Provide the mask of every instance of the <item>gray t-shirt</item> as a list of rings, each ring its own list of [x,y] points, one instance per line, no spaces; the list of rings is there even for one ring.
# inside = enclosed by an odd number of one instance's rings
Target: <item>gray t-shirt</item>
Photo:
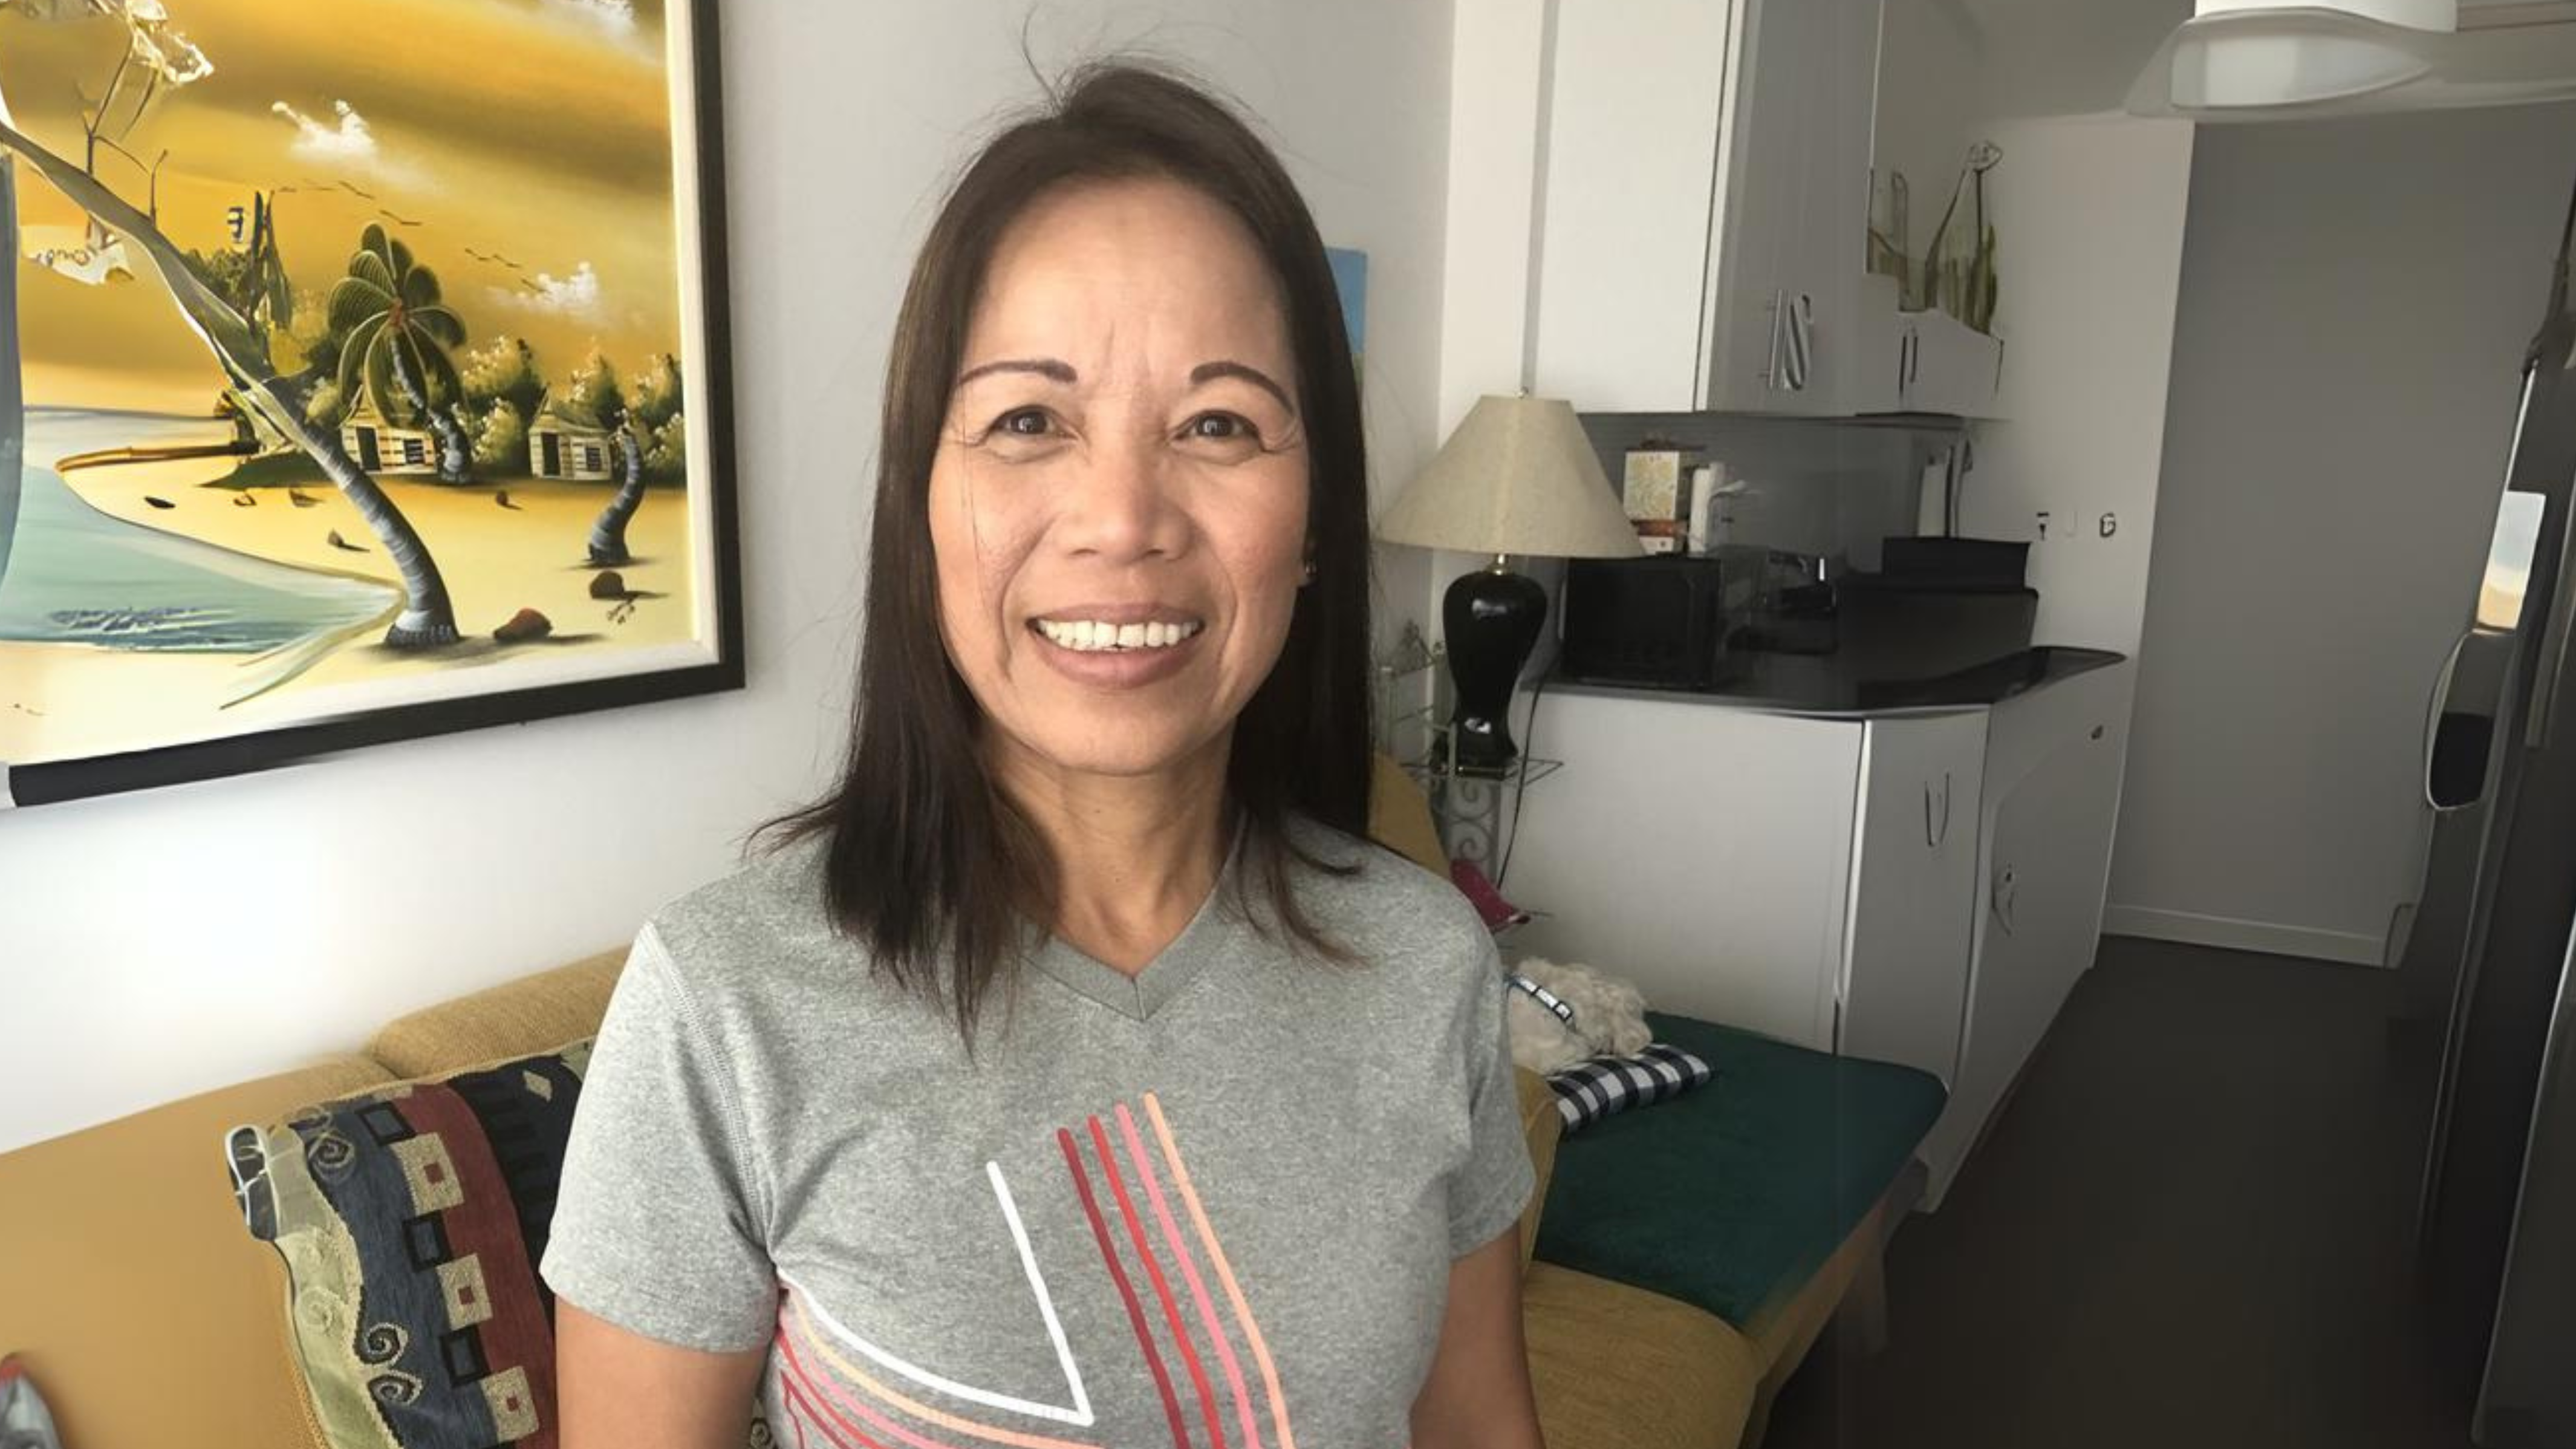
[[[1345,968],[1294,954],[1281,933],[1255,931],[1225,884],[1157,960],[1133,978],[1052,940],[1033,956],[1013,1009],[988,1011],[970,1064],[953,1026],[917,999],[869,976],[864,955],[825,920],[814,846],[786,851],[661,910],[640,934],[599,1033],[571,1137],[542,1276],[567,1301],[651,1339],[711,1350],[770,1349],[761,1400],[774,1442],[810,1449],[868,1445],[1397,1449],[1437,1342],[1451,1261],[1512,1228],[1535,1183],[1515,1104],[1496,952],[1475,914],[1447,883],[1386,852],[1300,821],[1309,852],[1359,867],[1349,878],[1298,868],[1298,899],[1312,920],[1361,959]]]

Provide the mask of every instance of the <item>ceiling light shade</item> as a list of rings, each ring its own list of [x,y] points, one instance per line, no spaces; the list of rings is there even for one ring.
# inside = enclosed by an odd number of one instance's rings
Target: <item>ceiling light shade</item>
[[[2178,28],[2144,68],[2128,100],[2132,113],[2222,120],[2248,114],[2304,112],[2398,90],[2431,77],[2456,21],[2455,0],[2347,0],[2334,6],[2255,3],[2251,0],[2201,0],[2198,14]]]
[[[2268,15],[2255,24],[2186,25],[2175,37],[2170,61],[2168,97],[2173,105],[2184,110],[2309,105],[2363,96],[2416,81],[2432,73],[2432,64],[2408,38],[2382,35],[2366,22],[2331,21],[2284,24]]]

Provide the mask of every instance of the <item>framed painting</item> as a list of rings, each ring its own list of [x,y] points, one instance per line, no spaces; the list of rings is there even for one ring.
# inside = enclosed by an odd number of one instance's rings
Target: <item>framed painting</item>
[[[713,0],[342,0],[321,8],[262,0],[0,0],[0,589],[0,808],[241,772],[390,740],[740,687],[742,676]]]

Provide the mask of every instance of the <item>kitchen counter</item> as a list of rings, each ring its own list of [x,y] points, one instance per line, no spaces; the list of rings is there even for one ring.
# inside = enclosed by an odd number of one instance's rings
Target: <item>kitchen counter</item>
[[[1783,713],[1854,716],[1986,707],[2072,676],[2123,662],[2125,656],[2111,651],[2042,645],[1944,675],[1906,680],[1855,678],[1850,664],[1836,654],[1806,655],[1763,652],[1744,652],[1733,657],[1726,679],[1710,690],[1675,690],[1594,684],[1551,676],[1546,687],[1550,692],[1698,702]]]

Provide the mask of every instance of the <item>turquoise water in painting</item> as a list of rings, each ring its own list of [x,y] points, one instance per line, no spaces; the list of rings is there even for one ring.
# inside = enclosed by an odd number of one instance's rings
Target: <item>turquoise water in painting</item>
[[[379,583],[313,573],[110,516],[86,504],[53,469],[40,463],[104,448],[219,443],[233,436],[228,424],[213,419],[31,407],[26,411],[26,465],[15,541],[0,583],[0,641],[78,644],[153,652],[258,653],[366,622],[399,601],[399,591]]]

